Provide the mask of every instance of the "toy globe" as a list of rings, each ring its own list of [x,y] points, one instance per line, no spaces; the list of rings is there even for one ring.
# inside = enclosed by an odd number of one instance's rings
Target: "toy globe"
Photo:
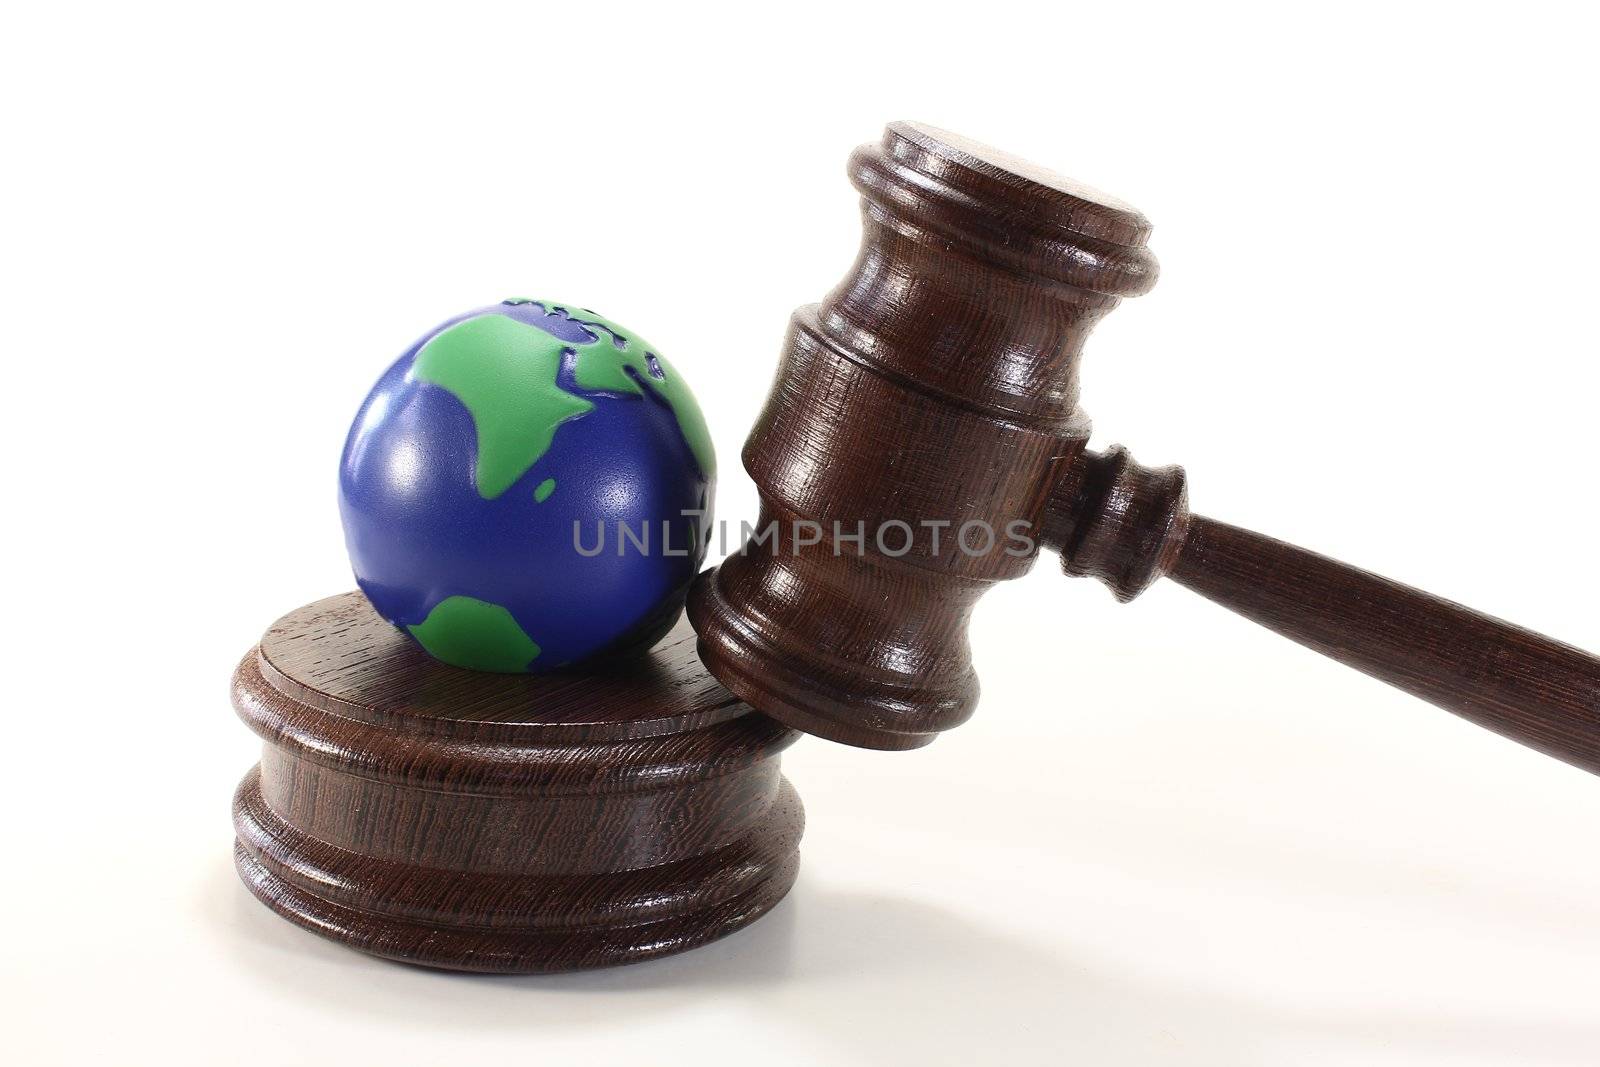
[[[347,438],[340,469],[340,504],[347,545],[358,585],[381,617],[408,633],[435,658],[460,667],[497,672],[542,671],[645,649],[674,625],[706,549],[715,467],[704,417],[682,376],[643,337],[585,308],[546,301],[510,300],[453,318],[426,334],[388,369],[362,404]]]

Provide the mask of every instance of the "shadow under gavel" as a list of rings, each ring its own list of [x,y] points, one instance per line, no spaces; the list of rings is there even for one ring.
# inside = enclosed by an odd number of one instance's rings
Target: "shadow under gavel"
[[[1066,573],[1099,577],[1126,601],[1162,575],[1308,647],[1544,753],[1600,774],[1600,660],[1578,649],[1274,539],[1188,513],[1183,470],[1141,468],[1119,447],[1100,455],[1085,449],[1090,426],[1078,407],[1077,364],[1088,330],[1123,297],[1145,293],[1157,278],[1145,217],[1123,202],[964,138],[915,123],[896,123],[850,158],[850,177],[863,195],[864,238],[853,271],[821,304],[801,308],[794,317],[770,397],[742,454],[762,497],[756,538],[696,581],[688,603],[704,664],[737,696],[788,725],[836,741],[885,750],[918,747],[971,716],[979,693],[966,635],[971,609],[991,584],[1026,573],[1040,544],[1060,552]]]

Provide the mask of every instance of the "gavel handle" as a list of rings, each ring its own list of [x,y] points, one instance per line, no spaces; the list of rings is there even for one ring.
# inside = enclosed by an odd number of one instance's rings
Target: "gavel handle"
[[[1070,534],[1061,548],[1068,573],[1098,575],[1126,600],[1163,573],[1187,588],[1294,641],[1534,749],[1600,775],[1600,658],[1464,606],[1260,534],[1186,512],[1182,470],[1138,468],[1120,448],[1088,461],[1102,466],[1077,484],[1078,512],[1065,527]]]
[[[1274,539],[1201,516],[1193,516],[1170,577],[1195,592],[1294,641],[1523,744],[1594,773],[1600,773],[1600,660],[1578,649],[1438,597]]]

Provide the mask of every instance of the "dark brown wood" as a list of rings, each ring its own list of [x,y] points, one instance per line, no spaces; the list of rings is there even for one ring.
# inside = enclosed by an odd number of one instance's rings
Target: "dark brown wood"
[[[490,972],[552,972],[625,963],[692,948],[752,922],[780,900],[795,879],[804,812],[779,769],[779,753],[799,735],[742,704],[706,673],[694,655],[694,633],[682,622],[647,657],[591,674],[516,676],[467,672],[435,662],[374,613],[360,594],[350,593],[311,604],[280,619],[241,663],[232,682],[235,710],[266,741],[261,765],[246,776],[235,798],[236,862],[250,891],[280,914],[317,933],[379,956],[441,968]]]
[[[1432,595],[1277,540],[1187,512],[1184,472],[1178,467],[1142,468],[1120,446],[1103,455],[1084,453],[1058,483],[1045,524],[1045,542],[1060,550],[1066,573],[1101,577],[1121,600],[1131,599],[1164,573],[1194,591],[1297,642],[1516,741],[1590,771],[1600,774],[1600,660],[1578,649]]]
[[[1600,773],[1600,661],[1578,649],[1451,602],[1256,533],[1196,515],[1171,572],[1172,578],[1190,589],[1297,642],[1523,744],[1594,773]]]
[[[707,665],[734,693],[791,725],[839,741],[876,748],[913,748],[967,719],[979,696],[966,639],[967,618],[979,597],[996,581],[1018,577],[1031,567],[1034,554],[940,552],[926,524],[985,522],[1000,532],[1013,520],[1035,528],[1058,472],[1082,450],[1090,428],[1078,409],[1077,361],[1088,331],[1121,298],[1152,286],[1157,266],[1144,244],[1150,226],[1138,212],[1117,200],[929,127],[899,122],[851,157],[850,176],[863,195],[864,242],[852,272],[820,305],[801,308],[793,319],[771,395],[743,451],[745,465],[762,493],[758,530],[808,519],[831,535],[823,545],[752,544],[696,583],[688,605]],[[879,551],[871,533],[865,552],[835,554],[831,536],[835,521],[847,532],[901,523],[923,533],[903,556]]]
[[[1089,422],[1077,407],[1077,363],[1087,331],[1120,297],[1144,292],[1156,279],[1145,219],[1125,204],[996,151],[928,127],[898,122],[852,157],[851,176],[863,196],[864,235],[855,268],[821,305],[796,312],[771,395],[745,447],[744,462],[761,492],[762,523],[810,520],[826,530],[880,529],[889,522],[1023,528],[1031,542],[1058,549],[1068,574],[1097,576],[1128,600],[1163,574],[1306,645],[1551,755],[1600,772],[1600,660],[1571,647],[1271,539],[1189,514],[1182,469],[1140,467],[1120,447],[1100,456],[1085,450]],[[1027,571],[1033,551],[939,552],[930,539],[893,554],[869,535],[862,551],[834,539],[754,542],[697,581],[688,605],[706,664],[740,697],[797,729],[877,749],[916,747],[970,716],[978,696],[965,637],[972,606],[992,584]]]

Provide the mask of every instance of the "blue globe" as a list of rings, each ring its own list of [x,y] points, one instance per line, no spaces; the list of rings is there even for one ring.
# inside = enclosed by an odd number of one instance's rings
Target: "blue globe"
[[[387,370],[363,403],[348,434],[340,469],[340,507],[347,547],[358,584],[377,612],[446,663],[474,669],[509,672],[542,671],[645,649],[674,625],[706,549],[716,463],[704,419],[682,376],[639,335],[588,310],[549,301],[510,300],[450,319],[422,337]]]

